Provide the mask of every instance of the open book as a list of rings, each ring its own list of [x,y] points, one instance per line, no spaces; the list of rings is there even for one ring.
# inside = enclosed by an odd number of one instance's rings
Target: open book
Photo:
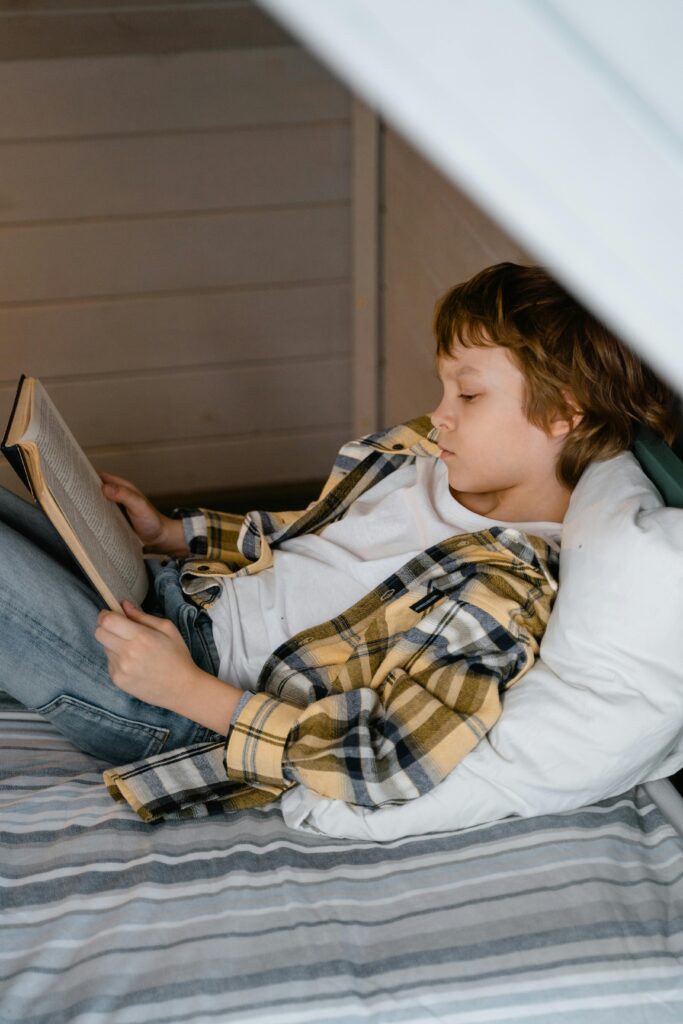
[[[22,374],[5,434],[0,448],[12,466],[63,539],[80,567],[111,609],[123,613],[121,603],[125,597],[139,606],[147,594],[149,577],[142,551],[143,545],[118,505],[105,498],[102,492],[102,481],[57,410],[39,379]]]

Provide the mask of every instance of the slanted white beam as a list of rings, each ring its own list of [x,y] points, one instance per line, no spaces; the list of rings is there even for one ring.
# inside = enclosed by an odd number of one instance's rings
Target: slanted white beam
[[[683,64],[678,53],[683,30],[683,4],[674,0],[506,0],[256,0],[355,92],[396,128],[446,176],[470,193],[502,226],[683,393],[683,289],[681,285],[680,251],[683,234]]]

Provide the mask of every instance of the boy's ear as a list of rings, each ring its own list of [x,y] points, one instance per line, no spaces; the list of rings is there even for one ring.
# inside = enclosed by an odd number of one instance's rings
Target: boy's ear
[[[561,437],[571,432],[583,418],[583,413],[571,392],[567,390],[563,390],[562,395],[565,400],[573,410],[573,414],[569,420],[558,413],[551,422],[550,427],[552,436],[557,437]]]

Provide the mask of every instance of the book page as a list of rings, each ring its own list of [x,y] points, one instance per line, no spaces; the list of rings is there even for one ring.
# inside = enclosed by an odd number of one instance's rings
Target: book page
[[[95,568],[120,603],[125,597],[140,605],[146,594],[149,582],[142,550],[142,543],[117,505],[106,499],[102,493],[102,482],[40,382],[35,378],[35,397],[33,421],[24,439],[35,441],[40,454],[41,467],[46,484],[77,536]]]

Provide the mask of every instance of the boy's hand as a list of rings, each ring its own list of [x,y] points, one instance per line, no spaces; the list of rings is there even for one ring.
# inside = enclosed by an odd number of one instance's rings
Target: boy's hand
[[[143,612],[125,599],[122,605],[125,615],[109,610],[100,611],[94,637],[106,648],[109,675],[116,686],[142,701],[183,714],[180,708],[187,708],[189,693],[200,670],[193,661],[178,629],[171,621]]]
[[[123,504],[131,526],[143,544],[145,553],[183,556],[189,553],[182,529],[182,523],[160,513],[133,482],[106,472],[96,471],[103,482],[103,495],[117,504]]]
[[[122,605],[126,616],[105,609],[99,613],[95,637],[106,649],[110,677],[117,687],[147,703],[168,709],[212,730],[222,736],[227,736],[232,715],[243,693],[241,689],[223,681],[199,668],[193,661],[179,631],[170,620],[145,613],[125,600]]]

